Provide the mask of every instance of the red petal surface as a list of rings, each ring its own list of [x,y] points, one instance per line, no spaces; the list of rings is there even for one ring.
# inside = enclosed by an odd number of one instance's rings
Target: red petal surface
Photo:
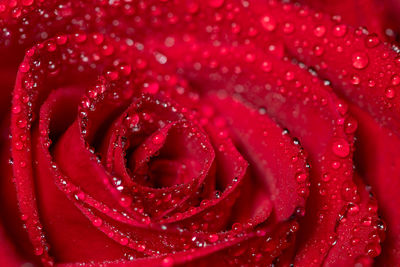
[[[304,5],[275,1],[208,0],[204,1],[44,1],[38,0],[0,1],[0,71],[2,136],[1,147],[1,214],[6,236],[0,240],[12,240],[18,251],[6,241],[0,257],[10,264],[28,261],[49,266],[57,263],[67,266],[87,265],[170,266],[250,265],[343,266],[399,265],[399,223],[397,187],[399,164],[400,108],[398,87],[400,83],[398,47],[391,48],[380,40],[396,42],[398,6],[394,1],[353,0],[349,1],[301,1]]]

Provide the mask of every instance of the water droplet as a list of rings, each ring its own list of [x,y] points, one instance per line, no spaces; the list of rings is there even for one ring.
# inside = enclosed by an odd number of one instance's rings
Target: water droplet
[[[358,213],[360,209],[359,206],[359,205],[352,203],[350,203],[348,207],[348,209],[349,213],[354,214]]]
[[[56,41],[58,45],[63,45],[67,42],[68,38],[68,37],[64,35],[60,35],[56,37]]]
[[[163,134],[159,133],[159,134],[154,135],[152,139],[152,142],[155,144],[162,144],[165,140],[165,138]]]
[[[79,192],[75,194],[77,199],[80,200],[84,200],[85,198],[85,194],[83,192]]]
[[[325,35],[326,31],[326,30],[325,26],[317,26],[314,30],[314,35],[318,37],[321,37]]]
[[[276,21],[271,17],[267,15],[263,17],[262,16],[261,21],[262,27],[268,31],[272,31],[275,30],[276,26]]]
[[[287,23],[284,23],[283,27],[283,31],[284,33],[289,34],[293,33],[295,28],[294,24],[290,22],[285,22]]]
[[[121,245],[127,245],[129,242],[128,238],[124,237],[121,237],[119,241]]]
[[[271,62],[267,61],[263,61],[261,66],[262,70],[266,72],[271,72],[272,68],[272,66]]]
[[[101,218],[95,218],[92,222],[94,226],[98,227],[102,225],[103,222]]]
[[[294,79],[295,78],[294,73],[295,72],[289,71],[285,73],[285,79],[288,81],[290,81]]]
[[[12,111],[14,114],[17,114],[21,112],[21,106],[17,104],[18,105],[13,106]]]
[[[358,124],[357,120],[352,117],[349,117],[345,119],[345,121],[344,128],[346,133],[351,134],[355,132],[357,130]]]
[[[333,29],[333,35],[336,37],[343,37],[347,32],[347,26],[343,24],[339,24],[341,25],[336,25]]]
[[[371,243],[366,246],[365,251],[366,254],[371,257],[377,257],[381,252],[381,248],[379,244],[380,243]]]
[[[130,196],[124,196],[120,198],[119,202],[122,207],[129,207],[132,203],[133,200],[132,199]]]
[[[350,147],[347,141],[343,139],[340,139],[336,141],[332,144],[332,152],[336,155],[343,158],[348,156],[350,152]]]
[[[118,79],[119,77],[119,75],[117,71],[113,70],[110,70],[106,71],[106,76],[110,81],[114,81]]]
[[[112,45],[108,44],[104,44],[102,47],[101,52],[104,56],[109,56],[113,54],[114,52],[114,47]]]
[[[145,251],[146,247],[147,246],[143,244],[139,244],[136,249],[137,249],[137,251],[141,252]]]
[[[395,96],[395,90],[392,88],[388,88],[385,90],[385,94],[386,98],[391,99],[393,99]]]
[[[24,145],[22,142],[17,141],[15,144],[15,148],[20,151],[21,150],[23,149]]]
[[[243,228],[241,223],[234,223],[232,226],[232,230],[239,232],[243,229],[241,228]]]
[[[391,82],[393,86],[396,86],[400,84],[400,76],[396,74],[394,74],[391,78]]]
[[[167,257],[163,259],[161,263],[163,267],[169,267],[174,265],[174,261],[172,257]]]
[[[75,33],[73,36],[75,41],[78,43],[81,43],[86,41],[87,37],[88,36],[84,33]]]
[[[247,53],[249,54],[246,54],[245,59],[247,62],[251,63],[255,61],[255,54],[251,53]]]
[[[377,84],[376,83],[374,80],[370,79],[368,82],[368,86],[372,88],[373,87]]]
[[[362,69],[366,68],[369,62],[369,60],[368,55],[364,52],[357,52],[352,55],[352,66],[357,69]]]
[[[358,195],[357,196],[358,189],[357,191],[357,186],[351,181],[344,181],[342,185],[341,194],[344,200],[347,201],[355,201]]]
[[[213,243],[218,241],[219,237],[217,234],[210,234],[208,237],[209,242],[212,242]]]
[[[43,247],[36,247],[34,251],[34,254],[38,256],[43,254],[44,250]]]
[[[356,245],[360,242],[360,239],[356,238],[352,238],[351,241],[351,245],[355,246]]]
[[[307,178],[307,174],[302,172],[298,173],[296,175],[296,180],[300,183],[301,183],[305,182]]]
[[[28,72],[30,68],[28,64],[26,63],[22,63],[19,68],[20,71],[24,73]]]
[[[121,64],[119,67],[120,72],[124,75],[126,76],[130,74],[132,69],[130,64]]]
[[[375,34],[370,34],[366,37],[365,41],[365,45],[367,48],[371,48],[375,47],[380,44],[380,42],[379,37]]]
[[[125,118],[125,121],[124,121],[127,126],[127,127],[132,128],[136,126],[139,122],[139,116],[136,114],[132,114],[134,115],[131,115]]]
[[[159,90],[159,84],[156,82],[152,82],[150,83],[146,83],[145,82],[143,91],[146,93],[152,94],[156,94]]]
[[[96,33],[92,35],[92,38],[95,44],[98,45],[102,44],[104,40],[104,36],[101,34]]]
[[[359,85],[361,81],[359,76],[355,75],[354,74],[351,78],[350,82],[354,85]]]
[[[324,52],[324,51],[323,47],[322,47],[318,45],[314,47],[313,51],[316,56],[321,56]]]

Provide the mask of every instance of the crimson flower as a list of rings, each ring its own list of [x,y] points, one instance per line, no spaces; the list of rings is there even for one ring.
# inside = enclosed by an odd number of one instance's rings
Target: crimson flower
[[[47,266],[287,266],[399,266],[400,260],[400,59],[397,43],[400,4],[393,0],[378,1],[370,0],[304,0],[299,3],[273,0],[93,0],[83,1],[61,0],[0,0],[0,120],[1,124],[0,159],[0,262],[2,266],[19,266],[24,263]]]

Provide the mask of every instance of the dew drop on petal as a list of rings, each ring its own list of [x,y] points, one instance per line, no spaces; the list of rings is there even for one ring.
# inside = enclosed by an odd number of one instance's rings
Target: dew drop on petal
[[[213,243],[218,241],[219,237],[217,234],[210,234],[208,237],[209,242],[212,242]]]
[[[377,257],[381,252],[381,248],[379,244],[380,243],[371,243],[367,245],[365,249],[366,254],[371,257]]]
[[[366,37],[365,41],[365,45],[367,48],[371,48],[375,47],[380,44],[380,42],[379,37],[375,34],[370,34]]]
[[[262,27],[268,31],[272,31],[275,30],[276,26],[276,21],[272,18],[269,16],[267,15],[261,18],[261,25],[264,26]]]
[[[242,229],[242,224],[240,223],[234,223],[232,226],[232,230],[240,232]]]
[[[326,30],[325,26],[317,26],[314,30],[314,35],[318,37],[321,37],[325,35],[326,31]]]
[[[343,139],[340,139],[336,141],[332,144],[332,152],[336,155],[343,158],[348,156],[350,152],[350,147],[347,141]]]
[[[128,196],[124,196],[120,198],[119,202],[122,207],[128,207],[132,204],[132,200],[133,201],[131,197]]]
[[[354,133],[357,129],[358,125],[357,120],[352,117],[349,117],[345,119],[344,129],[346,133],[350,134]]]
[[[43,247],[36,247],[34,251],[34,254],[38,256],[43,254],[44,250]]]
[[[385,94],[386,98],[391,99],[393,99],[395,96],[395,92],[393,88],[388,88],[385,90]]]
[[[21,108],[20,105],[15,105],[14,107],[13,105],[12,112],[15,114],[17,114],[21,112]]]
[[[128,238],[124,237],[121,237],[119,241],[121,245],[127,245],[129,242]]]
[[[394,74],[391,78],[391,84],[394,86],[396,86],[400,84],[400,76],[396,74]]]
[[[285,34],[289,34],[293,33],[295,28],[294,24],[290,22],[285,22],[287,23],[284,23],[283,27],[283,31]]]
[[[24,73],[28,72],[29,70],[30,69],[28,64],[24,63],[22,63],[19,68],[20,71]]]
[[[162,262],[162,266],[164,267],[168,267],[173,266],[174,262],[173,264],[173,258],[171,257],[167,257],[163,259]]]
[[[357,69],[362,69],[366,68],[369,62],[369,60],[368,55],[364,52],[357,52],[352,55],[352,66]]]
[[[97,227],[101,226],[103,222],[102,223],[102,219],[98,218],[95,218],[92,223],[93,223],[93,225]]]
[[[164,135],[161,134],[157,134],[153,136],[152,141],[155,144],[161,144],[163,143],[165,139]]]
[[[350,83],[351,81],[351,84],[355,85],[359,85],[361,81],[359,76],[355,75],[354,74],[351,78]]]
[[[271,62],[267,61],[263,61],[265,62],[262,62],[261,67],[264,72],[271,72],[272,70],[272,66]]]
[[[336,37],[343,37],[347,32],[347,26],[343,24],[339,24],[341,25],[336,25],[333,29],[333,35]]]
[[[322,47],[318,45],[314,47],[313,51],[316,56],[320,56],[322,55],[324,51],[323,47]]]
[[[305,182],[307,178],[307,174],[302,172],[298,173],[296,175],[296,180],[301,183]]]

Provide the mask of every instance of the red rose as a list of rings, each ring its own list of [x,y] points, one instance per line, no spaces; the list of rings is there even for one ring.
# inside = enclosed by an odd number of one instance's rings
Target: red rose
[[[302,1],[301,5],[276,1],[195,0],[107,1],[67,1],[17,0],[0,2],[0,67],[2,127],[1,156],[1,193],[0,264],[7,266],[17,266],[27,262],[39,265],[84,266],[170,266],[174,265],[205,266],[369,266],[396,266],[400,264],[400,199],[398,195],[400,160],[400,60],[396,38],[399,5],[389,0],[383,5],[370,0],[338,1]]]

